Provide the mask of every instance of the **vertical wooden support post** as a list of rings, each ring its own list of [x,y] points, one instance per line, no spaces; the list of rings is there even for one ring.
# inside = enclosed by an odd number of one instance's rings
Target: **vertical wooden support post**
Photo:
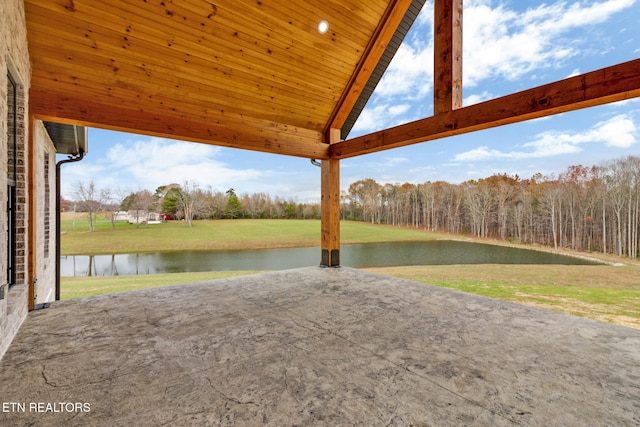
[[[434,7],[434,22],[435,26],[434,45],[434,115],[451,111],[462,107],[462,4],[462,0],[435,0]]]
[[[321,170],[321,267],[338,267],[340,264],[340,181],[339,160],[335,159],[322,160]],[[328,138],[330,143],[338,142],[340,138],[340,129],[331,129]]]

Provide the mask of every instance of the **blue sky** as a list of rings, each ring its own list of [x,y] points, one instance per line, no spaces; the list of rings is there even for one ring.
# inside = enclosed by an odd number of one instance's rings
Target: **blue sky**
[[[464,0],[463,33],[463,106],[468,105],[640,57],[640,0],[526,1]],[[372,178],[381,183],[418,183],[440,180],[456,183],[502,173],[528,178],[537,173],[545,175],[559,174],[572,165],[593,165],[630,155],[640,155],[640,98],[362,156],[341,161],[341,187],[346,190],[351,183],[360,179]],[[260,192],[304,202],[319,202],[320,170],[304,159],[93,129],[89,129],[89,154],[81,162],[63,166],[62,195],[72,200],[76,183],[94,181],[99,188],[108,187],[124,194],[142,189],[155,190],[158,186],[173,183],[195,182],[201,187],[223,192],[233,187],[238,194]],[[432,0],[428,0],[425,8],[412,28],[349,136],[357,136],[433,115],[433,75]]]

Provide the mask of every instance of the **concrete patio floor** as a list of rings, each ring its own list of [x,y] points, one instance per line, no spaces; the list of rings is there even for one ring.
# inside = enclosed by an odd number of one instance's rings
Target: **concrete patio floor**
[[[48,309],[31,313],[0,363],[0,425],[156,426],[160,425],[377,426],[510,426],[589,426],[640,425],[640,331],[346,268],[308,268],[53,303]]]

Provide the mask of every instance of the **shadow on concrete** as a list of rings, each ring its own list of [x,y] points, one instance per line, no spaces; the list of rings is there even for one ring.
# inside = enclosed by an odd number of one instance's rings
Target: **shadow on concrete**
[[[155,426],[160,425],[377,426],[522,425],[549,426],[640,425],[640,331],[346,268],[326,269],[312,267],[264,274],[60,302],[47,309],[31,313],[0,364],[1,425],[64,425]]]

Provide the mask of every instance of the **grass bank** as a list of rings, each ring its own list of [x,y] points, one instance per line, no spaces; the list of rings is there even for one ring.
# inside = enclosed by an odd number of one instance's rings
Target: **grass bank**
[[[61,277],[61,300],[80,298],[122,292],[190,283],[240,276],[259,273],[259,271],[213,271],[211,272],[197,272],[175,273],[129,276],[107,276],[85,277]]]
[[[90,255],[164,251],[175,250],[232,250],[319,246],[320,240],[320,220],[255,220],[254,219],[195,221],[193,227],[188,227],[181,221],[170,221],[165,223],[138,227],[126,223],[118,224],[113,231],[107,219],[99,222],[96,231],[90,233],[86,222],[76,219],[75,229],[67,214],[61,222],[61,255]],[[400,241],[420,241],[436,239],[444,236],[419,230],[376,225],[358,222],[342,222],[341,227],[341,240],[343,244]]]
[[[614,266],[610,265],[581,266],[575,265],[495,265],[484,265],[410,266],[403,267],[371,268],[366,270],[419,282],[457,290],[588,318],[623,325],[640,329],[640,267],[635,265]]]
[[[462,265],[371,268],[366,270],[410,280],[552,310],[632,327],[640,329],[640,265],[625,259],[595,254],[588,255],[610,263],[621,263],[625,265],[572,266],[558,265]],[[139,228],[128,224],[119,224],[116,230],[111,230],[109,224],[102,224],[95,233],[89,233],[76,222],[76,230],[72,229],[69,222],[63,223],[63,230],[68,227],[62,237],[63,254],[99,254],[143,252],[148,251],[199,249],[244,249],[313,246],[319,245],[320,222],[311,220],[218,220],[214,221],[198,221],[191,229],[179,221]],[[189,283],[255,273],[255,271],[225,271],[219,272],[185,273],[134,276],[62,278],[62,298],[67,299],[178,284]],[[342,243],[354,243],[426,240],[461,237],[429,233],[418,230],[368,224],[357,222],[343,222],[341,228]],[[500,242],[482,241],[482,243],[505,244]],[[578,257],[586,254],[572,253]]]

